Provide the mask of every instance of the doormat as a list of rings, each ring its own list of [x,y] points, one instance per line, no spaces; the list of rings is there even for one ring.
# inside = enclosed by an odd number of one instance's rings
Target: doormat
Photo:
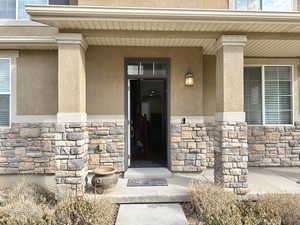
[[[167,180],[163,178],[140,178],[138,179],[128,179],[128,181],[127,186],[130,187],[150,186],[168,186]]]

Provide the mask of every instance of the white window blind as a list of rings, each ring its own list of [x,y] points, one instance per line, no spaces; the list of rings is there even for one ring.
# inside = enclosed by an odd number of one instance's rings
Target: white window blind
[[[10,84],[11,64],[10,59],[4,59],[0,58],[0,127],[5,127],[10,125],[10,94],[11,96]]]
[[[234,6],[236,10],[249,11],[257,11],[261,10],[266,11],[292,11],[293,9],[293,0],[235,0],[234,2]]]
[[[287,66],[265,66],[265,119],[265,124],[290,124],[292,121],[292,74],[291,67]]]
[[[6,18],[7,19],[16,19],[16,1],[14,0],[0,0],[0,19]]]
[[[292,78],[292,66],[262,66],[260,67],[246,67],[244,71],[244,90],[246,121],[250,124],[292,124],[293,120],[293,105],[292,101],[293,97]]]

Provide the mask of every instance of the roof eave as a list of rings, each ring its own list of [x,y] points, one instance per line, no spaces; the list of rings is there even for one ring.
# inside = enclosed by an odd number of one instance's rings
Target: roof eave
[[[134,7],[101,7],[97,6],[93,7],[83,6],[51,6],[29,5],[25,8],[33,20],[38,21],[42,19],[47,19],[52,20],[55,18],[68,20],[77,18],[86,20],[90,19],[105,18],[110,19],[116,18],[138,19],[145,20],[149,19],[166,20],[181,20],[218,21],[222,20],[224,22],[266,22],[279,23],[283,22],[296,23],[300,23],[300,13],[295,11],[289,12],[268,12],[246,11],[218,10],[191,9],[167,8],[156,8]]]

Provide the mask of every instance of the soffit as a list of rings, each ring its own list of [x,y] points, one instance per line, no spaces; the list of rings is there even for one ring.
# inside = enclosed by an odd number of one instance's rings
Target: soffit
[[[204,55],[214,55],[216,51],[215,47],[216,39],[195,39],[159,38],[148,38],[135,38],[113,37],[93,37],[91,38],[87,37],[87,42],[89,46],[128,46],[151,47],[202,47]],[[245,49],[245,56],[250,57],[300,57],[300,40],[248,40]]]

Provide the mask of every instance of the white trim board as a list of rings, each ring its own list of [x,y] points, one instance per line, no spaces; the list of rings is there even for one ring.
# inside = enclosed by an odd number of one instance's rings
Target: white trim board
[[[119,114],[121,115],[98,115],[88,114],[87,117],[87,121],[92,122],[100,122],[98,121],[107,122],[122,122],[122,124],[125,120],[125,115]]]
[[[245,122],[245,112],[218,112],[216,113],[215,114],[215,119],[216,121],[227,122]]]

